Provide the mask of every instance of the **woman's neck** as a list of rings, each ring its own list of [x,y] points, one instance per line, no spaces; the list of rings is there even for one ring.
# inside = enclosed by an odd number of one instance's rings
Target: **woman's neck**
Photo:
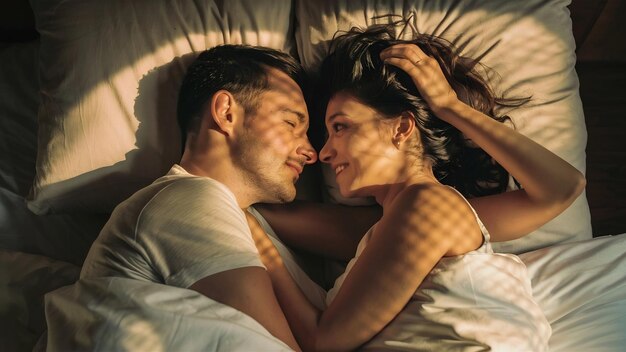
[[[413,172],[403,175],[399,177],[399,182],[392,183],[381,187],[373,194],[378,204],[382,205],[383,210],[390,205],[403,190],[413,185],[431,183],[439,183],[434,174],[430,163],[423,163],[421,169],[422,170],[413,170]]]

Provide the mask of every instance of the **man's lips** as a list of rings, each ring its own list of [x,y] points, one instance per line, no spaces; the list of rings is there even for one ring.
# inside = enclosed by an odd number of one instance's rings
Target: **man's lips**
[[[287,162],[287,165],[295,171],[297,177],[298,176],[302,173],[303,169],[302,167],[293,163],[289,162]]]

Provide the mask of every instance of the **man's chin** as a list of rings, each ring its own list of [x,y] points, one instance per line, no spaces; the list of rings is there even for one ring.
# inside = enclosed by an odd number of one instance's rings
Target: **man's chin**
[[[279,202],[282,203],[288,203],[294,201],[296,194],[295,189],[294,192],[290,193],[290,194],[285,196],[281,198],[280,198]]]
[[[296,191],[293,185],[290,190],[284,189],[281,191],[277,191],[276,193],[267,195],[267,200],[263,201],[263,203],[278,204],[288,203],[294,200],[296,195]]]

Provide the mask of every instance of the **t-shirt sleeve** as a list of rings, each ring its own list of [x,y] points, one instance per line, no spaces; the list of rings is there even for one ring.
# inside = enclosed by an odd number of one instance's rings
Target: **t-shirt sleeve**
[[[166,284],[186,288],[203,278],[221,272],[238,268],[254,266],[264,267],[261,262],[243,212],[238,206],[232,194],[222,185],[213,180],[196,178],[189,178],[172,183],[157,194],[145,207],[141,213],[135,232],[136,240],[145,249],[148,260]]]

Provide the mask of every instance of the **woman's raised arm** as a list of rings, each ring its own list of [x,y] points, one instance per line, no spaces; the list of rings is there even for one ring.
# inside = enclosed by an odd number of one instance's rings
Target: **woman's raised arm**
[[[469,200],[490,232],[494,241],[504,241],[514,239],[529,233],[554,218],[563,211],[578,197],[585,187],[585,178],[578,170],[562,159],[542,146],[521,134],[460,101],[455,92],[447,81],[436,59],[425,54],[418,46],[411,44],[400,44],[385,49],[381,54],[381,58],[387,63],[398,67],[408,73],[435,115],[454,126],[490,155],[515,178],[521,183],[524,189],[490,196],[474,198]]]

